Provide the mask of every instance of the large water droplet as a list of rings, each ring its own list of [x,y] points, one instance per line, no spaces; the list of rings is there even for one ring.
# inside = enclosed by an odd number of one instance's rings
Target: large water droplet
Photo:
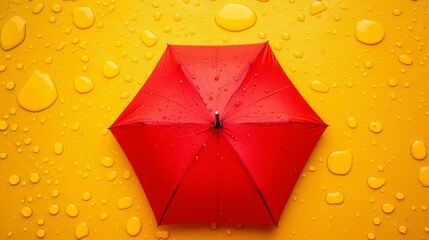
[[[134,217],[129,218],[126,223],[126,230],[129,235],[135,237],[133,236],[137,236],[140,233],[142,225],[141,219],[138,217],[134,216]]]
[[[384,30],[383,26],[379,23],[375,21],[369,20],[362,20],[357,23],[355,30],[355,36],[357,40],[365,44],[376,44],[382,41],[384,37]]]
[[[63,153],[64,149],[63,144],[59,142],[58,142],[54,144],[54,153],[58,155],[61,155]]]
[[[392,213],[395,209],[395,206],[393,204],[389,203],[386,203],[382,205],[382,211],[387,214],[388,214]]]
[[[84,222],[80,222],[75,228],[75,238],[79,240],[85,237],[89,236],[90,233],[88,225]]]
[[[429,187],[429,167],[425,166],[419,169],[418,177],[418,181],[420,182],[422,186],[427,187]]]
[[[427,152],[426,147],[424,142],[420,140],[415,140],[411,146],[410,151],[413,158],[417,160],[422,160],[426,158]]]
[[[34,172],[35,173],[31,173],[30,176],[30,182],[34,183],[35,184],[39,182],[40,180],[40,175],[38,173]]]
[[[49,209],[49,213],[52,215],[57,215],[59,213],[60,209],[59,205],[55,204],[54,204],[50,206]]]
[[[114,162],[114,160],[112,158],[108,157],[103,157],[101,160],[101,164],[105,167],[109,168],[109,167],[113,166]]]
[[[140,35],[140,38],[143,44],[147,46],[147,47],[151,47],[155,45],[159,40],[157,36],[155,34],[148,30],[143,30]]]
[[[68,216],[73,217],[73,218],[78,216],[79,214],[79,210],[76,205],[72,204],[68,204],[65,211]]]
[[[9,182],[9,184],[13,185],[17,185],[21,180],[20,176],[18,175],[11,175],[8,180]]]
[[[400,63],[407,65],[411,65],[413,63],[413,59],[408,55],[403,54],[399,56],[398,59]]]
[[[376,121],[372,122],[371,122],[368,127],[371,132],[375,133],[379,133],[383,130],[383,126],[382,123],[378,122],[374,122]]]
[[[342,193],[338,192],[331,192],[326,194],[325,199],[328,204],[335,205],[342,204],[344,201],[344,195]]]
[[[322,82],[318,80],[313,80],[310,84],[310,88],[315,91],[318,92],[326,93],[329,92],[329,86]]]
[[[38,71],[34,71],[29,78],[19,91],[17,99],[20,106],[29,111],[37,112],[49,108],[56,100],[58,96],[57,90],[55,85],[48,74],[42,73]]]
[[[353,129],[357,127],[357,120],[353,117],[348,117],[347,122],[347,126],[348,124],[349,128],[352,128]]]
[[[352,154],[351,152],[347,150],[348,151],[336,151],[331,153],[328,157],[327,162],[327,166],[329,171],[334,174],[340,175],[344,175],[349,173],[352,167]]]
[[[39,14],[44,8],[44,4],[42,3],[38,3],[40,4],[35,5],[32,10],[33,15],[34,14]]]
[[[238,31],[242,31],[251,27],[256,23],[257,18],[255,12],[246,6],[239,4],[235,4],[231,3],[224,6],[221,10],[216,13],[215,18],[216,24],[225,30],[237,32]]]
[[[95,17],[92,11],[89,7],[79,7],[74,9],[73,8],[72,14],[73,18],[73,22],[77,28],[84,29],[90,28],[93,25],[95,21]]]
[[[0,44],[3,50],[7,51],[12,49],[16,47],[21,44],[24,40],[26,35],[26,21],[20,16],[14,16],[8,20],[3,26],[1,30],[0,40]]]
[[[310,15],[315,15],[322,12],[326,10],[327,8],[324,2],[320,0],[317,0],[313,2],[310,8],[310,12],[309,10]]]
[[[102,71],[103,75],[108,78],[113,78],[117,76],[120,72],[120,69],[118,65],[114,62],[110,60],[109,60],[104,63]]]
[[[21,210],[22,217],[23,215],[25,218],[29,218],[32,214],[33,212],[31,208],[29,207],[23,207]]]

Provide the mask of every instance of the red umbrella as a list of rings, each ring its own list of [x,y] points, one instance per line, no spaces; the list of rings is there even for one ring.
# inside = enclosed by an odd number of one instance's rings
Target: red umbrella
[[[276,59],[268,43],[227,46],[189,46],[169,45],[144,86],[110,128],[133,167],[146,194],[158,224],[225,222],[271,225],[277,225],[284,207],[300,173],[318,140],[327,126],[310,107],[292,84]]]

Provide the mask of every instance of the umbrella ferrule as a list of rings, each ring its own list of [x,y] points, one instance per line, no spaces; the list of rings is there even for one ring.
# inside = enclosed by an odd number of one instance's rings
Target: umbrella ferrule
[[[220,111],[215,111],[215,115],[214,128],[219,129],[222,127],[222,122],[220,121],[219,112]]]

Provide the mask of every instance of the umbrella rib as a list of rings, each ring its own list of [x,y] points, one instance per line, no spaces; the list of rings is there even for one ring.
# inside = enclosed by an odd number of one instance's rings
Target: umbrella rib
[[[268,204],[266,200],[261,191],[254,180],[253,176],[252,175],[244,163],[241,157],[229,141],[226,141],[236,154],[237,155],[241,166],[248,176],[253,187],[257,192],[262,201],[263,201],[265,208],[269,214],[271,219],[276,226],[277,228],[277,224],[272,213]]]
[[[164,209],[161,216],[159,221],[158,226],[161,225],[164,218],[173,200],[176,195],[178,190],[182,183],[185,177],[189,171],[192,164],[195,160],[195,156],[191,161],[186,169],[180,178],[173,191],[168,200],[167,204]],[[202,145],[198,151],[197,150],[196,156],[200,155],[199,154],[203,149],[206,143],[207,144],[209,142],[205,141],[205,144]],[[210,130],[208,129],[204,130],[206,131]]]

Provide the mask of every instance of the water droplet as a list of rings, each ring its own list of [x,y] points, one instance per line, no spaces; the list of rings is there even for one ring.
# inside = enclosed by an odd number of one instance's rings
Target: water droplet
[[[87,93],[93,90],[94,86],[94,84],[92,81],[92,80],[85,76],[79,76],[75,79],[74,84],[74,86],[77,92],[78,91],[80,93]]]
[[[34,172],[35,173],[31,173],[30,176],[30,182],[34,183],[35,184],[39,182],[40,180],[40,176],[39,174]]]
[[[52,215],[57,215],[59,213],[60,209],[59,205],[55,204],[54,204],[50,206],[49,209],[49,213]]]
[[[42,3],[40,3],[36,5],[32,8],[32,13],[35,14],[39,14],[44,8],[44,4]]]
[[[12,49],[18,46],[24,41],[26,34],[26,21],[20,16],[14,16],[8,20],[3,26],[1,30],[0,39],[0,44],[3,50],[7,51]]]
[[[355,38],[359,41],[365,44],[376,44],[382,41],[384,37],[384,30],[383,26],[379,23],[375,21],[369,20],[362,20],[357,23],[355,30]]]
[[[114,160],[112,158],[108,157],[103,157],[101,160],[101,164],[105,167],[109,168],[109,167],[113,166],[114,162]]]
[[[399,56],[398,59],[400,63],[407,65],[411,65],[413,62],[412,58],[408,55],[403,54]]]
[[[322,12],[326,10],[327,8],[324,2],[320,0],[317,0],[313,2],[310,8],[310,12],[309,10],[310,15],[315,15]]]
[[[357,120],[353,117],[348,117],[347,122],[348,127],[353,129],[357,127]]]
[[[399,9],[394,9],[392,12],[392,13],[394,16],[398,16],[401,15],[402,11]]]
[[[370,240],[374,240],[376,237],[377,236],[373,233],[371,232],[367,234],[367,238]]]
[[[133,202],[133,198],[129,197],[120,197],[122,198],[118,199],[117,204],[117,208],[121,210],[130,208],[132,206]]]
[[[402,200],[406,197],[405,196],[403,193],[399,192],[398,191],[395,195],[395,198],[398,200]]]
[[[334,20],[336,21],[340,21],[341,19],[341,15],[337,14],[336,13],[333,17]]]
[[[58,197],[60,193],[59,190],[55,189],[53,191],[52,189],[51,195],[53,198],[57,198]]]
[[[21,180],[20,176],[16,175],[11,175],[9,178],[9,184],[13,185],[17,185]]]
[[[118,65],[114,62],[110,60],[109,60],[104,63],[102,71],[103,75],[108,78],[113,78],[117,76],[120,72],[120,69]]]
[[[370,177],[367,179],[367,183],[370,188],[374,189],[378,189],[383,186],[385,185],[386,181],[387,180],[375,177]]]
[[[402,225],[398,227],[398,232],[402,234],[406,234],[407,231],[407,227]]]
[[[397,80],[393,79],[389,79],[388,81],[388,85],[391,87],[396,87],[398,83]]]
[[[32,72],[32,74],[19,91],[17,98],[19,105],[23,108],[29,111],[36,112],[44,110],[50,107],[56,100],[58,96],[57,90],[55,85],[48,74],[42,73],[38,71]]]
[[[116,171],[110,171],[107,176],[107,180],[109,181],[113,181],[117,176],[118,175]]]
[[[338,192],[331,192],[326,194],[325,199],[328,204],[335,205],[342,204],[344,201],[344,195],[342,193]]]
[[[382,211],[387,214],[388,214],[392,213],[395,209],[395,206],[393,204],[389,203],[386,203],[382,205]]]
[[[100,214],[100,218],[103,222],[104,221],[110,216],[106,213],[104,212]]]
[[[322,82],[318,80],[313,80],[310,84],[310,88],[315,91],[318,92],[325,93],[329,92],[329,86]]]
[[[224,6],[221,10],[216,13],[215,18],[216,24],[220,27],[226,30],[235,32],[244,30],[252,27],[256,22],[257,18],[255,12],[246,6],[239,4],[232,4],[232,3]]]
[[[181,14],[176,12],[173,17],[174,21],[178,21],[182,20],[182,15]]]
[[[150,47],[151,47],[157,44],[159,40],[157,36],[155,34],[148,30],[143,30],[140,35],[140,39],[145,46]]]
[[[415,140],[411,146],[410,151],[413,158],[417,160],[422,160],[426,158],[427,154],[426,147],[424,142],[420,140]]]
[[[373,220],[373,224],[376,225],[380,225],[381,223],[381,219],[377,217],[374,217]]]
[[[22,216],[23,216],[27,218],[31,216],[32,214],[33,213],[31,208],[29,207],[23,207],[21,211]]]
[[[291,35],[287,33],[282,33],[282,39],[285,40],[289,40],[291,37]]]
[[[303,52],[298,50],[293,53],[294,57],[298,58],[302,58],[303,56]]]
[[[64,148],[62,143],[58,142],[54,144],[54,153],[58,155],[61,155],[63,152]]]
[[[165,240],[169,238],[170,233],[168,231],[164,230],[160,230],[155,233],[155,238],[158,239]]]
[[[345,175],[349,173],[352,167],[352,154],[351,152],[347,150],[348,151],[335,151],[331,153],[328,157],[327,162],[327,166],[329,171],[334,174],[341,175]]]
[[[267,36],[268,35],[264,32],[258,32],[258,37],[261,39],[265,39]]]
[[[380,133],[383,129],[383,125],[379,122],[374,122],[376,121],[372,122],[371,122],[368,127],[371,132],[376,133]]]
[[[297,17],[297,20],[303,22],[305,21],[305,16],[303,14],[299,14]]]
[[[59,4],[53,4],[51,9],[52,9],[53,12],[58,13],[62,11],[62,6]]]
[[[79,214],[79,210],[76,205],[72,204],[68,204],[65,211],[68,216],[73,217],[73,218],[78,216]]]
[[[13,90],[14,89],[16,85],[15,82],[10,81],[6,83],[6,89],[11,90]]]
[[[0,120],[0,130],[3,131],[7,130],[9,125],[8,124],[6,121],[2,120]]]
[[[80,222],[75,228],[75,238],[79,240],[88,236],[89,236],[90,232],[88,225],[84,222]]]
[[[162,12],[158,11],[156,11],[153,16],[154,16],[155,21],[159,21],[160,20],[162,16]]]
[[[72,14],[73,18],[73,22],[75,25],[77,27],[81,29],[86,29],[92,27],[95,21],[95,17],[92,11],[89,7],[80,7],[73,9]]]
[[[429,167],[425,166],[419,169],[418,177],[418,181],[420,182],[422,186],[427,187],[429,187]]]
[[[139,217],[135,216],[130,218],[129,218],[126,223],[126,230],[129,235],[134,237],[138,235],[140,233],[142,225],[141,219]]]

